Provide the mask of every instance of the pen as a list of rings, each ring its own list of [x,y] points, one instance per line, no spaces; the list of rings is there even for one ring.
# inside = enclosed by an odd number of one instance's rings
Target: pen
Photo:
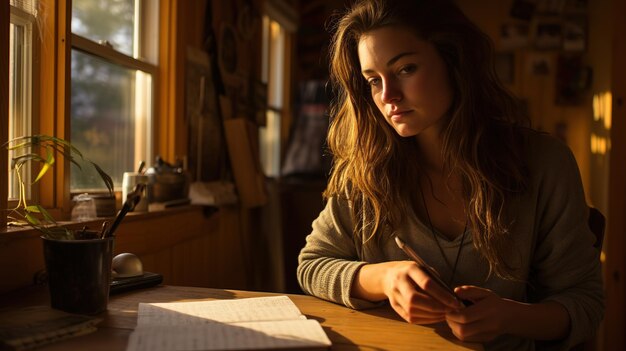
[[[418,267],[422,269],[428,276],[434,280],[443,288],[453,296],[456,300],[461,302],[463,305],[468,306],[472,304],[472,302],[468,300],[463,300],[459,299],[452,289],[443,281],[438,273],[435,269],[430,266],[420,257],[407,245],[397,236],[395,236],[395,241],[398,247],[411,259],[417,263]]]
[[[108,222],[106,221],[105,220],[102,224],[100,235],[101,239],[104,239],[107,233],[106,228],[107,230]]]
[[[143,190],[145,189],[145,184],[140,183],[135,185],[133,192],[129,193],[121,209],[118,213],[109,229],[105,231],[103,238],[113,236],[118,227],[125,216],[128,212],[133,210],[141,198]]]
[[[139,165],[137,174],[143,175],[144,174],[145,162],[146,161],[142,160]]]

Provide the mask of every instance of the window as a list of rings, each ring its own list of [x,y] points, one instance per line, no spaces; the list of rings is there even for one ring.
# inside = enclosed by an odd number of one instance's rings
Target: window
[[[273,0],[268,0],[265,4],[265,11],[267,15],[263,16],[262,77],[263,83],[267,84],[267,102],[266,123],[264,127],[259,128],[259,143],[260,159],[265,175],[269,177],[276,177],[280,176],[282,152],[288,132],[289,116],[289,103],[290,94],[291,46],[291,33],[296,31],[297,16],[295,10],[282,2]]]
[[[3,2],[0,15],[2,39],[0,45],[9,55],[0,55],[0,64],[7,69],[0,71],[0,78],[6,82],[0,92],[5,108],[0,110],[0,142],[23,135],[45,134],[70,140],[91,160],[99,164],[112,176],[120,190],[123,172],[136,169],[140,160],[145,160],[149,165],[155,151],[168,159],[185,152],[175,142],[184,136],[180,117],[182,91],[176,88],[180,79],[176,73],[180,66],[177,60],[177,15],[181,6],[177,2],[153,0],[11,0]],[[31,187],[30,202],[35,202],[46,208],[56,219],[69,219],[72,205],[72,193],[105,190],[94,174],[82,174],[93,170],[86,165],[80,173],[74,165],[58,156],[54,169],[35,186]],[[1,171],[8,176],[0,176],[0,208],[10,208],[16,204],[10,199],[16,195],[15,185],[6,156],[0,155]],[[4,215],[0,220],[0,231],[7,227]],[[30,178],[37,174],[37,169],[33,169]]]
[[[266,118],[266,125],[259,129],[260,145],[260,157],[263,167],[265,175],[272,177],[276,177],[280,175],[281,146],[280,142],[281,128],[281,114],[284,103],[282,94],[284,77],[284,58],[285,34],[284,30],[279,23],[271,19],[267,16],[263,16],[263,60],[262,81],[267,84],[267,97],[268,95]]]
[[[155,89],[157,55],[158,1],[150,0],[72,0],[71,32],[72,30],[70,109],[71,140],[74,145],[111,175],[117,189],[121,187],[123,172],[135,169],[141,160],[152,160]],[[70,187],[71,192],[97,191],[105,188],[94,170],[83,166],[81,172],[72,165]]]
[[[36,12],[37,0],[25,1],[11,0],[10,5],[9,46],[9,114],[8,137],[12,139],[24,135],[33,133],[33,101],[36,97],[33,81],[33,60],[37,53],[35,44],[36,26]],[[14,202],[17,198],[19,189],[14,175],[9,165],[8,188],[8,200]],[[30,169],[25,169],[23,175],[30,178]],[[30,188],[27,188],[27,196],[31,199]]]

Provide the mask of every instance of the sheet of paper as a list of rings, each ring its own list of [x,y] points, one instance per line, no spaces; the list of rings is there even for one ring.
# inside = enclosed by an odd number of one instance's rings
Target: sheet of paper
[[[201,301],[186,302],[139,304],[137,325],[155,324],[160,325],[185,325],[203,323],[214,321],[228,323],[247,321],[261,321],[307,319],[301,313],[295,304],[286,296],[273,296],[267,297],[225,300]]]
[[[261,322],[248,322],[229,324],[215,322],[198,325],[174,326],[139,325],[131,335],[128,346],[127,351],[198,350],[228,350],[267,349],[296,349],[301,347],[325,349],[331,347],[331,342],[324,332],[320,324],[315,320],[306,320]]]

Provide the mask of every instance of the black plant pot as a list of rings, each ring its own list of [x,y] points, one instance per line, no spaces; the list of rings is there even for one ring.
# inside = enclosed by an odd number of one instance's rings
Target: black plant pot
[[[114,241],[112,237],[101,239],[54,240],[42,237],[43,241],[44,255],[51,300],[51,307],[57,309],[72,313],[92,315],[100,313],[107,309],[111,277],[111,266]]]

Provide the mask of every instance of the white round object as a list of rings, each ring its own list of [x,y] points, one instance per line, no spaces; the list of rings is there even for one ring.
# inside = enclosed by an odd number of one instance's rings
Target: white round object
[[[143,275],[143,269],[141,260],[135,255],[131,253],[122,253],[115,256],[112,261],[112,268],[114,272],[114,276],[117,278],[123,278],[134,277]]]

